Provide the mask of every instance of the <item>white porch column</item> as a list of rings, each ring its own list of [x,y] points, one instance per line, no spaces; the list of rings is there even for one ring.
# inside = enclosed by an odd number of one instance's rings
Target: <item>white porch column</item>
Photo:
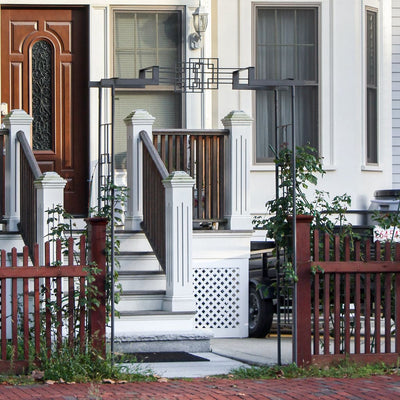
[[[31,143],[31,125],[33,118],[23,110],[13,110],[2,119],[6,129],[9,131],[5,146],[6,151],[5,162],[5,213],[4,218],[7,222],[6,229],[8,231],[18,231],[18,224],[20,221],[20,163],[19,142],[17,139],[17,132],[22,131],[24,132],[29,143]]]
[[[57,172],[45,172],[41,177],[34,182],[37,195],[37,241],[39,245],[39,259],[40,265],[44,265],[44,243],[49,239],[47,236],[49,232],[49,228],[47,221],[49,216],[46,211],[50,209],[54,209],[56,205],[64,206],[64,189],[67,181],[61,177]],[[51,256],[53,253],[51,250]]]
[[[249,190],[249,183],[251,156],[251,124],[252,120],[247,114],[242,111],[231,111],[222,121],[224,127],[230,131],[225,157],[225,179],[226,183],[225,202],[225,217],[228,221],[228,228],[231,230],[253,230],[252,226],[250,213]]]
[[[165,222],[166,246],[166,295],[163,306],[164,310],[171,311],[195,311],[195,302],[192,285],[192,203],[193,190],[194,180],[186,173],[182,171],[175,171],[168,176],[163,182],[165,189],[165,210],[166,218]]]
[[[139,137],[139,133],[143,130],[147,132],[152,140],[152,128],[155,118],[146,111],[140,109],[134,111],[124,119],[127,129],[127,177],[128,197],[126,206],[125,229],[130,230],[142,230],[140,225],[143,220],[143,176],[142,143]]]

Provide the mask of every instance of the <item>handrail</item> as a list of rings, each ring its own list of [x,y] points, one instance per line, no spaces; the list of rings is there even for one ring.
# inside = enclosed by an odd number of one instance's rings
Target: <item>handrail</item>
[[[142,228],[162,268],[166,270],[166,248],[165,225],[165,189],[162,181],[168,177],[168,172],[159,155],[153,145],[151,140],[145,131],[140,131],[139,136],[143,144],[143,217]]]
[[[33,152],[29,144],[23,131],[18,131],[17,134],[17,138],[20,143],[22,149],[24,153],[29,166],[33,174],[35,179],[38,179],[42,174],[39,167],[37,162],[33,154]]]
[[[18,131],[16,136],[20,144],[20,219],[19,228],[23,239],[25,243],[29,248],[31,256],[32,258],[34,246],[37,241],[37,234],[36,230],[37,224],[37,199],[36,190],[33,182],[42,176],[40,169],[24,132]]]
[[[229,130],[225,129],[154,129],[152,134],[158,135],[156,134],[161,134],[169,136],[172,135],[186,135],[190,134],[196,136],[225,136],[229,134]]]
[[[140,131],[139,135],[143,143],[146,147],[149,154],[154,163],[162,178],[163,179],[167,178],[168,176],[168,171],[165,166],[158,153],[154,147],[146,131]]]

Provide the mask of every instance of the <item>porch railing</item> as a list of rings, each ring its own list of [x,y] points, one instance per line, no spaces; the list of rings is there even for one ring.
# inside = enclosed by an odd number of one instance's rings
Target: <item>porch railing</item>
[[[168,177],[168,172],[159,155],[153,145],[149,136],[144,130],[138,133],[143,144],[143,217],[142,228],[146,235],[156,255],[161,266],[165,270],[166,261],[165,214],[165,188],[162,181]]]
[[[181,129],[173,130],[166,130],[153,130],[153,143],[166,167],[169,172],[178,171],[185,171],[195,180],[195,184],[193,194],[193,216],[194,222],[225,222],[224,217],[224,186],[225,142],[230,130],[185,130]]]
[[[42,174],[25,135],[21,130],[17,134],[17,138],[20,144],[20,197],[20,208],[21,212],[20,219],[20,231],[25,243],[29,247],[31,254],[33,250],[33,246],[37,241],[36,233],[37,221],[37,201],[36,190],[34,186],[34,181],[38,179]]]

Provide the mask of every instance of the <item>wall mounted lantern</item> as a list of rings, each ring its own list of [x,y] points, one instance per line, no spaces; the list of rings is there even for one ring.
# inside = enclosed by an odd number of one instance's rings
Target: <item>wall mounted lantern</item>
[[[201,0],[199,2],[199,6],[192,15],[193,19],[193,25],[195,32],[189,36],[190,43],[190,47],[192,50],[197,49],[201,47],[201,43],[202,35],[206,30],[208,25],[208,14],[204,7],[201,4]]]

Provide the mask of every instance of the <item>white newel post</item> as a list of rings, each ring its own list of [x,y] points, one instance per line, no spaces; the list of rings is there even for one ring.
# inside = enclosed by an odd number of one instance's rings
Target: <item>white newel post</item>
[[[166,294],[163,307],[165,311],[195,311],[195,302],[192,284],[192,223],[192,201],[194,180],[186,173],[182,171],[175,171],[168,176],[163,182],[165,189],[165,200],[166,224],[165,228],[166,240]]]
[[[253,230],[251,222],[249,196],[249,180],[250,174],[251,152],[250,140],[251,136],[251,126],[252,120],[247,114],[242,111],[231,111],[222,121],[224,127],[230,131],[225,157],[225,179],[226,183],[225,196],[225,217],[228,221],[228,229],[233,230]]]
[[[20,221],[20,154],[19,149],[20,145],[17,139],[17,134],[20,130],[24,132],[29,143],[31,143],[31,129],[32,117],[23,110],[16,109],[18,110],[13,110],[2,119],[6,129],[9,131],[5,147],[6,151],[5,168],[5,213],[4,218],[7,222],[6,227],[7,231],[18,231],[18,224]]]
[[[49,239],[47,236],[49,232],[49,227],[47,223],[48,218],[48,214],[46,211],[53,209],[58,205],[62,207],[64,206],[64,189],[67,181],[61,177],[57,172],[45,172],[41,177],[34,182],[37,196],[37,240],[40,247],[39,250],[39,261],[40,265],[44,265],[44,243]],[[53,253],[51,250],[50,254],[52,257]]]
[[[146,131],[152,140],[152,128],[155,118],[146,111],[138,109],[134,111],[124,119],[127,129],[127,177],[128,197],[126,207],[125,228],[128,230],[142,230],[140,225],[143,220],[143,176],[142,143],[139,137],[140,131]]]

